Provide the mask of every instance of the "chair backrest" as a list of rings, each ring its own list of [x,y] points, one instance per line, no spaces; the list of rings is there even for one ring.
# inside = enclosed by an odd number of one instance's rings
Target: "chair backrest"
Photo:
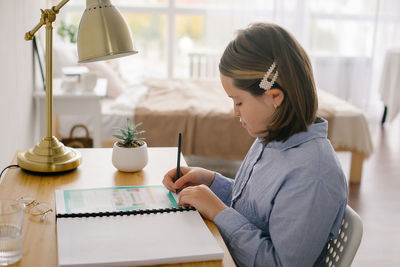
[[[327,254],[324,263],[324,267],[346,267],[350,266],[354,258],[360,244],[362,237],[363,231],[363,227],[361,219],[359,215],[349,206],[347,206],[345,212],[341,227],[339,230],[339,235],[337,239],[332,240],[328,242],[327,250]]]

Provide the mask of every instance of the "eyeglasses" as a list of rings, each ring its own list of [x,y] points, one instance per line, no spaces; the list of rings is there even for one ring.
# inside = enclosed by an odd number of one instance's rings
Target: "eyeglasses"
[[[53,211],[47,203],[42,203],[38,202],[34,199],[31,197],[22,197],[16,200],[19,202],[25,204],[26,210],[29,214],[34,215],[41,215],[40,220],[40,222],[44,222],[47,214],[53,212]]]

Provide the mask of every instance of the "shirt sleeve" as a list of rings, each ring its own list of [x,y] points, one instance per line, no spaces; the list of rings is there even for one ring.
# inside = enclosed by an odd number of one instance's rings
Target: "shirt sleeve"
[[[224,203],[226,205],[229,207],[231,205],[232,193],[233,186],[234,182],[234,180],[226,177],[216,172],[216,174],[213,182],[210,187],[210,188]]]
[[[327,243],[330,230],[343,202],[338,204],[338,199],[332,199],[329,192],[321,182],[315,180],[311,182],[289,183],[284,184],[276,195],[273,208],[270,215],[269,230],[270,236],[266,235],[266,229],[262,230],[233,208],[226,209],[217,215],[214,220],[222,235],[232,255],[239,266],[313,266]]]

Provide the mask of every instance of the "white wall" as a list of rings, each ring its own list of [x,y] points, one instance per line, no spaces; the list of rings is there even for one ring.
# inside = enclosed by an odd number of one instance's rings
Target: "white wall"
[[[24,41],[25,32],[29,31],[39,22],[40,16],[40,8],[46,8],[46,0],[0,0],[0,90],[0,170],[10,163],[17,150],[24,150],[33,146],[33,142],[36,129],[34,107],[34,103],[32,97],[33,90],[32,73],[32,41]]]

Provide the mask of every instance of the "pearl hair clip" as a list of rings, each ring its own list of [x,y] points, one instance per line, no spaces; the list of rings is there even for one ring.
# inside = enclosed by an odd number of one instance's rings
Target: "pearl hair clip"
[[[275,61],[274,61],[264,76],[259,85],[259,87],[265,90],[265,91],[270,90],[278,77],[278,71],[276,66]],[[269,76],[271,75],[275,68],[276,70],[276,71],[271,81],[268,81]]]

